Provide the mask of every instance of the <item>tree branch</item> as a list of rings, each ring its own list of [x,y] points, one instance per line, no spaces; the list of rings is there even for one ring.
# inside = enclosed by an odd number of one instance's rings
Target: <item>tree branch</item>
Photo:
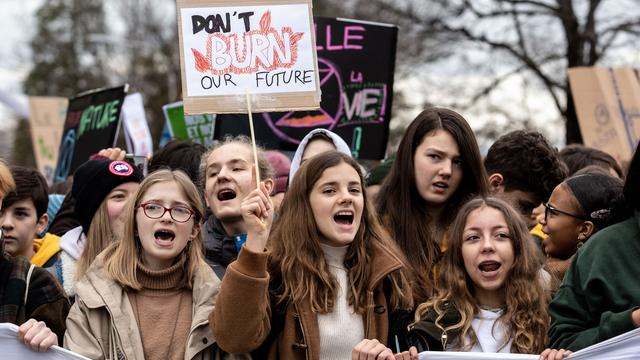
[[[519,52],[509,44],[505,43],[497,42],[490,40],[483,35],[478,36],[473,34],[466,28],[455,28],[441,22],[440,24],[445,30],[461,34],[469,40],[477,42],[483,43],[497,49],[501,49],[506,51],[519,60],[539,78],[547,89],[552,97],[559,111],[563,111],[563,108],[554,90],[557,88],[564,89],[565,87],[561,84],[550,78],[544,74],[538,64],[531,58]]]

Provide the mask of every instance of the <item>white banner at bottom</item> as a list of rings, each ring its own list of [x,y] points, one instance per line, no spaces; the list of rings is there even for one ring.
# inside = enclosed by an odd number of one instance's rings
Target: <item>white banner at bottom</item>
[[[18,326],[10,323],[0,323],[0,352],[2,359],[39,360],[90,360],[90,359],[57,346],[53,346],[45,352],[36,352],[32,350],[23,343],[19,341],[17,336]]]
[[[618,360],[623,360],[640,359],[640,328],[636,329],[573,353],[568,359],[575,360],[597,359]],[[479,360],[486,359],[509,360],[535,360],[539,359],[539,354],[532,355],[528,354],[488,353],[456,352],[437,352],[427,351],[419,354],[419,360]]]

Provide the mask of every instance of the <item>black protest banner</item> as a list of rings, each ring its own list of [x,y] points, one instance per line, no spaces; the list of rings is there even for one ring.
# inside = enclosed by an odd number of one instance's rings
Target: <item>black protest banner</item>
[[[393,90],[393,81],[397,35],[397,26],[341,19],[314,17],[316,33],[316,46],[318,57],[319,78],[322,92],[321,109],[317,111],[306,111],[270,113],[263,113],[254,117],[257,142],[265,147],[283,150],[294,151],[303,137],[314,128],[326,128],[338,134],[350,145],[354,157],[361,159],[380,159],[384,158],[388,136]],[[218,115],[216,123],[215,137],[219,140],[227,134],[249,134],[247,116],[242,114]]]
[[[114,88],[93,90],[79,95],[69,100],[69,104],[66,116],[62,138],[60,144],[58,159],[53,182],[62,182],[66,180],[67,176],[72,175],[76,168],[87,160],[93,154],[104,148],[110,147],[114,145],[120,122],[120,114],[127,88],[127,84]]]

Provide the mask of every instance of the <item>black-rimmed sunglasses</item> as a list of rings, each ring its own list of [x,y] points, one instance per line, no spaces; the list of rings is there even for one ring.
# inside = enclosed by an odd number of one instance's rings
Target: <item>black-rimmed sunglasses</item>
[[[577,219],[584,220],[589,220],[589,219],[583,216],[572,214],[571,213],[560,210],[554,207],[547,202],[547,203],[544,204],[545,210],[544,216],[545,222],[547,222],[549,214],[550,213],[557,213],[572,217]]]

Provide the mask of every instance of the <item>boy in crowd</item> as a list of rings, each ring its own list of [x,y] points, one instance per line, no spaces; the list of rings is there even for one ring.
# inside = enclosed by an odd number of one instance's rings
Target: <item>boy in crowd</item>
[[[70,305],[61,287],[45,269],[35,267],[26,259],[19,257],[13,257],[5,253],[4,231],[0,228],[0,323],[6,322],[16,324],[21,324],[18,331],[18,338],[33,350],[38,351],[45,351],[51,346],[61,343],[66,328],[65,321],[70,308]],[[0,209],[1,211],[4,197],[14,188],[15,184],[10,172],[6,165],[0,159]]]
[[[204,225],[205,258],[218,277],[222,279],[227,267],[236,257],[246,238],[245,226],[241,212],[241,204],[244,198],[252,191],[256,189],[255,166],[251,143],[248,137],[243,135],[235,137],[228,137],[203,156],[200,169],[201,181],[205,187],[205,201],[212,213]],[[262,150],[258,149],[258,165],[260,178],[269,193],[273,189],[272,169]]]
[[[537,222],[532,213],[533,209],[547,201],[554,188],[563,181],[567,174],[566,167],[560,160],[558,153],[549,143],[542,134],[536,131],[522,130],[517,130],[502,136],[490,147],[484,161],[491,192],[499,196],[512,205],[524,218],[530,229],[536,226]]]
[[[46,180],[37,170],[13,165],[10,169],[16,187],[4,198],[4,205],[0,213],[0,225],[3,231],[5,240],[5,251],[14,257],[21,256],[25,257],[35,265],[43,267],[47,267],[54,263],[60,253],[59,236],[47,233],[41,238],[40,237],[47,227],[49,218],[47,213],[48,201],[48,191]]]

